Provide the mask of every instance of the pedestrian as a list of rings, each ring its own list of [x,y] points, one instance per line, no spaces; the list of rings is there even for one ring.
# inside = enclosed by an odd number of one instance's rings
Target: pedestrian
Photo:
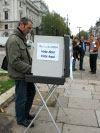
[[[79,50],[80,56],[79,69],[83,71],[85,71],[85,69],[83,67],[83,62],[86,49],[86,46],[84,40],[84,36],[81,36],[80,42],[79,45]]]
[[[91,35],[90,38],[90,40],[84,42],[88,45],[89,45],[90,61],[90,66],[91,72],[90,70],[91,74],[96,74],[96,68],[98,53],[99,45],[99,41],[94,39],[94,35]]]
[[[79,50],[78,52],[79,42],[79,41],[78,37],[74,37],[73,42],[72,40],[73,52],[73,57],[72,66],[72,70],[74,71],[78,70],[75,68],[76,60],[76,59],[80,59],[78,57]]]
[[[33,118],[36,116],[34,115],[29,114],[33,101],[34,97],[36,92],[35,87],[33,83],[29,83],[25,81],[25,75],[27,74],[31,74],[31,70],[32,60],[26,45],[26,35],[31,32],[33,24],[31,20],[25,17],[21,18],[17,29],[14,30],[12,35],[9,38],[6,44],[6,53],[8,61],[8,73],[9,77],[15,80],[15,104],[16,118],[17,124],[22,125],[26,127],[28,127],[28,126]],[[31,125],[34,126],[34,124]]]

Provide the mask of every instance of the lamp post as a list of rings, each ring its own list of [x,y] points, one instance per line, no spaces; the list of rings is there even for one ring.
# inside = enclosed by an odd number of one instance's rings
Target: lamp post
[[[80,29],[83,27],[76,27],[79,28],[79,40],[80,38]]]
[[[67,34],[71,33],[69,32],[69,28],[70,22],[69,24],[68,13],[67,16]]]
[[[54,26],[51,26],[52,32],[52,37],[53,35]]]
[[[67,16],[67,35],[68,33],[68,23],[69,19],[68,18],[68,13]]]

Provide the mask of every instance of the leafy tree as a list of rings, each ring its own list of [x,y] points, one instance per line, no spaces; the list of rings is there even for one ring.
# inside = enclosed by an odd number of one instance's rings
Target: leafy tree
[[[45,16],[43,16],[41,24],[41,34],[44,35],[52,35],[56,36],[54,35],[61,36],[65,34],[67,34],[67,31],[69,35],[70,33],[70,29],[67,29],[66,22],[65,24],[65,19],[60,16],[59,14],[55,13],[49,13]]]
[[[77,34],[78,37],[81,36],[79,37],[84,36],[84,39],[87,40],[88,38],[88,32],[87,32],[83,30],[81,31],[79,31],[81,32]]]

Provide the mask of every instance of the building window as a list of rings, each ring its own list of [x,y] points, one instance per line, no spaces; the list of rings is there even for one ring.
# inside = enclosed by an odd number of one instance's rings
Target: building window
[[[20,1],[19,6],[22,7],[22,2],[21,3]]]
[[[8,0],[4,0],[6,6],[8,4]]]
[[[7,21],[8,17],[8,11],[5,11],[5,18]]]
[[[8,29],[8,24],[5,24],[5,29]]]
[[[22,13],[20,13],[20,18],[22,18]]]

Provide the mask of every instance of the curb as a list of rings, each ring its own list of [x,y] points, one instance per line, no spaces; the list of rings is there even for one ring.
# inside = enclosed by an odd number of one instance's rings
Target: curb
[[[13,87],[4,93],[5,94],[0,95],[0,108],[5,108],[3,107],[7,106],[7,104],[9,104],[15,97],[15,86]]]

